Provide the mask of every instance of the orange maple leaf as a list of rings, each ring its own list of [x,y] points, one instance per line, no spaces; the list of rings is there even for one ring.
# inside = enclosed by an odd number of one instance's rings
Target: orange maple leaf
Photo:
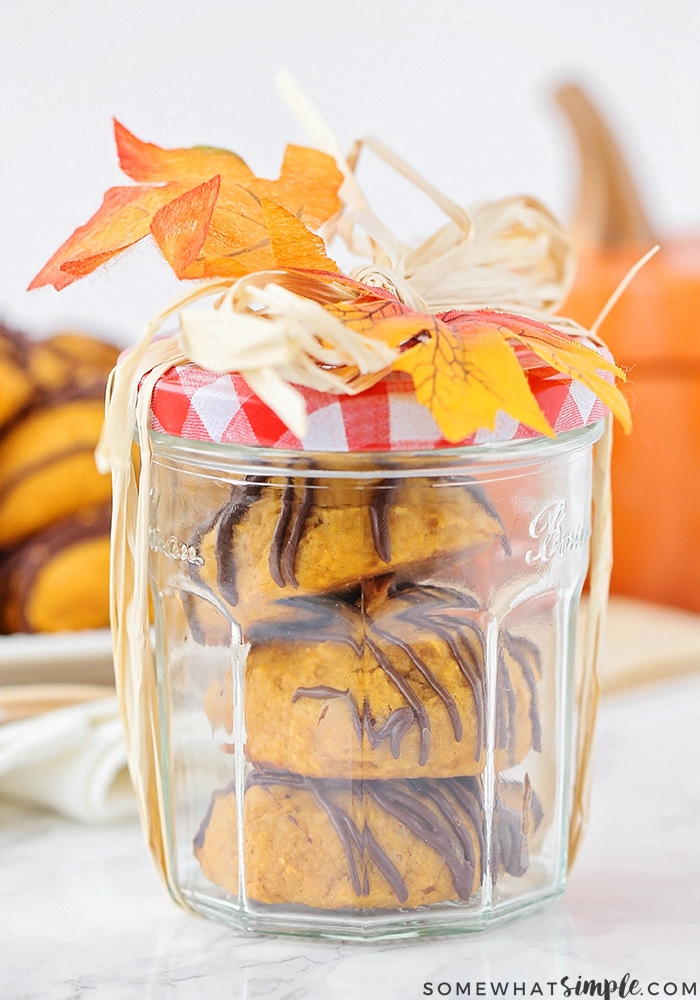
[[[150,231],[166,259],[171,265],[176,274],[182,274],[196,258],[202,249],[210,226],[213,213],[220,189],[221,177],[217,175],[210,180],[181,194],[158,210],[151,220]]]
[[[176,177],[186,187],[192,187],[217,174],[226,177],[228,181],[244,183],[254,178],[254,174],[241,157],[230,151],[208,146],[197,146],[186,149],[166,149],[139,139],[115,119],[114,130],[120,167],[127,176],[136,182],[153,184],[169,182]]]
[[[301,269],[310,269],[318,266],[322,262],[324,267],[333,268],[334,262],[325,254],[325,245],[321,237],[309,232],[302,221],[283,206],[268,198],[262,198],[262,207],[265,224],[268,233],[270,250],[275,267],[283,269],[293,267]]]
[[[116,187],[108,190],[98,212],[83,226],[79,227],[60,247],[30,284],[29,290],[50,283],[59,290],[85,275],[149,234],[151,220],[158,210],[182,193],[181,185],[169,184],[162,187]],[[97,239],[96,230],[104,235]]]
[[[342,207],[337,192],[343,178],[331,157],[319,151],[288,145],[279,178],[273,182],[258,178],[238,155],[225,150],[202,146],[185,149],[167,149],[139,140],[120,123],[115,122],[115,135],[121,168],[139,186],[108,189],[100,209],[61,246],[30,284],[30,288],[51,284],[59,290],[150,234],[179,278],[236,277],[258,270],[291,265],[333,271],[338,269],[326,253],[324,244],[309,228],[319,226]]]
[[[286,148],[279,178],[275,181],[253,178],[248,185],[249,190],[260,198],[275,202],[311,228],[317,228],[343,207],[336,193],[342,177],[331,158],[315,149],[290,144]]]

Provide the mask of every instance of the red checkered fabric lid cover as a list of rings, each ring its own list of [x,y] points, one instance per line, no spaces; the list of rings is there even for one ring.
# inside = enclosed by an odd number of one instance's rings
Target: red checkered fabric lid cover
[[[216,374],[190,363],[175,366],[159,379],[151,400],[151,426],[153,431],[196,441],[321,452],[414,451],[511,441],[539,436],[536,432],[501,411],[494,429],[479,431],[457,444],[446,441],[429,410],[417,402],[411,378],[401,373],[391,373],[368,390],[356,395],[337,395],[297,386],[305,399],[308,415],[308,431],[302,442],[250,388],[243,377],[237,373]],[[607,409],[589,388],[554,373],[548,378],[539,378],[533,387],[539,403],[555,432],[560,433],[594,423],[606,415]]]

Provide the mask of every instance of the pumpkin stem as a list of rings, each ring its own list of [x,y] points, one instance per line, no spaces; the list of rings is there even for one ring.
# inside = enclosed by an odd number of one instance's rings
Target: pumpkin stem
[[[627,164],[613,135],[602,115],[586,92],[577,84],[567,83],[554,90],[554,98],[573,131],[579,151],[580,181],[578,201],[570,229],[576,245],[603,249],[628,245],[632,243],[647,245],[657,242]]]

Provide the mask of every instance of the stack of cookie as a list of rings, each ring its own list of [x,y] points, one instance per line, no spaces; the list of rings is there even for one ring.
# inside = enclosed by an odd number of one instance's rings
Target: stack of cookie
[[[467,588],[451,585],[445,566],[508,556],[508,541],[498,514],[478,485],[467,480],[313,478],[268,478],[252,475],[232,487],[228,501],[189,538],[179,588],[193,643],[217,644],[207,606],[228,617],[239,648],[246,651],[243,677],[219,676],[208,685],[203,704],[222,751],[245,754],[247,776],[242,810],[233,783],[216,791],[193,842],[205,878],[238,898],[240,885],[238,843],[244,844],[243,879],[247,899],[264,904],[302,905],[323,910],[407,908],[476,898],[486,878],[523,875],[528,866],[528,844],[544,816],[526,771],[513,780],[506,773],[541,748],[539,692],[540,652],[530,639],[502,630],[486,639],[483,608]],[[495,784],[483,775],[503,773]],[[169,492],[162,481],[155,492]]]
[[[3,390],[0,401],[0,628],[4,633],[68,630],[103,627],[108,624],[109,532],[111,482],[97,472],[93,456],[103,421],[106,378],[118,355],[117,347],[79,333],[62,333],[38,343],[0,326],[0,374]]]

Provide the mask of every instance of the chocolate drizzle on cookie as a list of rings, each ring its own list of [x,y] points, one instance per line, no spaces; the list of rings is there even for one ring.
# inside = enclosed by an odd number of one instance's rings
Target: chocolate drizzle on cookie
[[[61,519],[44,528],[5,553],[0,568],[0,603],[3,607],[3,612],[0,616],[0,632],[34,632],[37,628],[35,619],[37,609],[33,595],[40,587],[44,574],[50,574],[58,559],[70,552],[73,547],[101,540],[108,545],[112,507],[108,504],[100,504]],[[95,580],[96,586],[103,582],[105,591],[105,605],[107,600],[106,580]]]
[[[511,546],[504,529],[502,521],[497,509],[491,501],[482,486],[476,480],[470,479],[462,484],[470,495],[479,505],[502,529],[501,542],[505,555],[509,557],[512,553]]]
[[[430,688],[436,693],[444,705],[451,722],[455,741],[460,742],[463,737],[463,724],[454,698],[411,644],[400,635],[401,623],[405,622],[418,629],[421,635],[436,635],[446,646],[452,659],[457,665],[472,694],[477,727],[475,759],[480,757],[484,735],[484,710],[483,637],[477,624],[458,613],[472,608],[472,602],[467,596],[451,590],[433,587],[412,587],[399,591],[395,596],[400,609],[381,618],[382,625],[372,622],[371,629],[386,642],[402,650]],[[429,749],[428,739],[429,723],[421,729],[421,750],[419,763],[423,765],[427,762]],[[456,614],[441,616],[440,612]]]
[[[365,643],[377,663],[406,700],[414,716],[419,728],[420,738],[420,746],[419,765],[424,766],[428,759],[430,748],[430,721],[424,703],[399,671],[395,669],[387,655],[371,638],[365,637]]]
[[[391,560],[391,543],[388,520],[388,513],[396,491],[399,485],[405,481],[402,479],[385,479],[376,485],[371,494],[368,509],[371,530],[374,547],[377,554],[382,561],[389,564]]]
[[[392,649],[400,650],[428,687],[435,692],[447,711],[456,743],[463,739],[463,724],[453,692],[441,682],[405,634],[405,623],[419,631],[420,636],[435,635],[444,645],[471,692],[476,725],[475,760],[480,758],[485,742],[485,701],[484,638],[479,625],[468,616],[475,609],[473,600],[453,589],[427,586],[400,589],[379,606],[377,618],[353,608],[341,600],[320,597],[290,598],[275,603],[285,612],[266,622],[259,622],[248,629],[247,637],[253,644],[278,641],[311,643],[340,642],[351,646],[359,658],[365,649],[405,700],[405,706],[393,710],[380,724],[373,718],[368,698],[360,706],[348,689],[341,689],[322,684],[295,689],[292,702],[307,698],[322,700],[346,699],[359,743],[366,739],[372,751],[386,741],[395,760],[400,756],[402,740],[415,724],[419,732],[419,765],[426,766],[431,748],[431,721],[425,705],[411,681],[411,674],[393,662]],[[541,751],[541,729],[537,700],[535,664],[539,674],[539,651],[531,641],[502,632],[499,636],[496,701],[496,747],[505,751],[511,764],[516,762],[518,703],[510,672],[517,668],[526,682],[530,699],[528,709],[533,749]]]
[[[528,832],[537,830],[543,818],[542,804],[531,786],[529,775],[526,774],[522,783],[510,782],[504,783],[501,798],[494,816],[494,826],[492,844],[492,878],[494,885],[500,869],[515,877],[521,877],[529,868],[528,839]],[[503,801],[504,796],[511,800],[507,803]]]
[[[370,781],[345,782],[311,778],[287,772],[256,768],[248,776],[248,786],[282,786],[310,792],[328,816],[342,844],[348,865],[348,873],[356,895],[361,898],[370,894],[369,874],[361,859],[366,854],[389,884],[401,905],[407,901],[409,893],[406,883],[366,822],[361,830],[339,801],[348,790],[362,813],[363,799],[370,798],[387,815],[398,821],[439,856],[449,871],[457,897],[465,901],[470,899],[474,890],[476,873],[483,854],[483,817],[478,779],[470,777],[404,780],[388,782]],[[204,839],[200,830],[199,843]]]
[[[293,478],[287,477],[281,498],[280,509],[272,534],[268,559],[270,576],[280,589],[286,586],[298,587],[294,566],[298,549],[312,504],[314,481],[303,481],[301,487]],[[231,500],[219,516],[216,534],[215,551],[218,568],[217,581],[222,596],[234,606],[238,603],[239,597],[235,583],[235,566],[233,536],[236,527],[259,496],[270,480],[248,477],[241,485],[234,487]]]
[[[366,790],[383,811],[408,828],[418,839],[432,848],[441,858],[448,869],[458,898],[468,901],[472,894],[477,861],[473,841],[474,833],[459,814],[459,806],[448,797],[451,786],[463,782],[475,783],[475,779],[465,778],[443,779],[443,788],[434,780],[407,781],[399,783],[367,783]]]
[[[234,528],[245,515],[250,507],[258,498],[268,480],[246,477],[242,483],[233,486],[230,500],[217,517],[216,523],[215,549],[217,569],[217,584],[223,598],[234,606],[239,602],[236,581],[236,568],[231,539]]]
[[[50,480],[52,468],[79,456],[84,456],[91,459],[94,453],[94,445],[70,444],[65,447],[39,459],[23,465],[13,474],[5,478],[0,487],[0,502],[4,503],[6,498],[16,490],[17,486],[30,477],[39,474],[46,474]]]
[[[342,847],[347,867],[347,875],[359,902],[372,893],[371,879],[378,876],[385,880],[401,906],[409,900],[410,892],[382,828],[373,829],[368,799],[385,815],[407,830],[438,857],[449,874],[456,898],[468,902],[479,887],[485,870],[488,817],[484,814],[481,781],[476,777],[457,777],[442,779],[407,779],[385,782],[374,780],[343,781],[328,779],[315,779],[286,771],[255,767],[248,774],[246,788],[281,788],[308,796],[325,812]],[[502,789],[509,802],[496,795],[491,825],[491,878],[494,883],[502,872],[520,878],[529,866],[529,837],[538,828],[542,818],[542,808],[526,774],[524,782],[507,782]],[[216,793],[193,840],[195,851],[201,860],[206,854],[208,834],[218,800],[235,797],[234,782]],[[300,813],[312,808],[307,798],[295,800],[289,818],[298,828]],[[231,831],[231,849],[235,848],[235,833]]]
[[[349,872],[355,893],[359,896],[368,896],[370,891],[368,870],[364,867],[361,883],[355,853],[361,857],[366,852],[394,891],[400,904],[408,900],[408,890],[398,870],[384,850],[379,846],[367,824],[361,831],[346,811],[334,804],[331,797],[323,794],[322,789],[314,789],[314,793],[319,803],[327,814],[344,848]]]
[[[268,562],[271,577],[280,588],[284,588],[286,582],[282,572],[281,566],[284,547],[284,541],[287,529],[291,516],[295,490],[293,479],[288,479],[282,497],[280,511],[272,536]]]
[[[302,486],[300,498],[293,510],[293,504],[296,491],[293,480],[289,479],[283,495],[282,507],[272,540],[269,559],[270,571],[273,580],[281,587],[289,585],[296,589],[298,585],[294,570],[294,566],[298,548],[312,503],[314,482],[307,482]]]
[[[446,708],[457,743],[463,738],[463,724],[454,698],[410,642],[400,634],[402,621],[418,627],[423,635],[431,632],[444,641],[473,694],[477,725],[476,759],[480,757],[484,735],[484,703],[483,658],[480,630],[474,622],[467,622],[466,633],[462,634],[463,620],[448,616],[442,622],[437,609],[454,610],[456,592],[439,588],[425,588],[425,607],[413,592],[400,591],[397,610],[380,618],[381,623],[337,598],[312,597],[286,598],[275,603],[278,614],[268,620],[255,622],[246,630],[246,639],[254,644],[279,641],[313,643],[340,642],[351,646],[359,658],[365,649],[406,701],[406,707],[395,709],[381,725],[372,718],[369,702],[365,700],[361,708],[347,690],[340,690],[323,685],[297,688],[292,698],[293,702],[303,698],[347,698],[355,731],[360,742],[365,737],[373,750],[387,740],[393,756],[398,759],[403,738],[414,724],[418,726],[420,737],[419,764],[423,767],[428,761],[431,745],[431,724],[425,705],[404,673],[391,660],[391,647],[401,650],[426,683],[438,696]],[[471,608],[471,599],[458,594],[457,610]]]
[[[415,721],[416,717],[413,709],[407,706],[393,710],[385,721],[378,725],[371,715],[369,703],[365,699],[361,715],[357,703],[348,690],[342,690],[325,685],[318,685],[308,688],[298,687],[291,698],[293,703],[302,698],[322,700],[347,699],[353,727],[359,743],[365,738],[373,750],[387,740],[394,760],[399,757],[402,740]]]
[[[424,633],[434,633],[444,642],[472,692],[477,722],[477,759],[483,742],[484,730],[484,712],[483,635],[478,625],[464,613],[477,609],[476,602],[468,595],[451,588],[410,585],[393,592],[397,598],[406,603],[406,607],[396,613],[396,618],[414,625]],[[393,634],[382,631],[389,639],[407,652],[411,660],[443,701],[452,722],[455,739],[460,742],[462,736],[462,724],[452,697],[415,653],[408,645]]]
[[[234,607],[238,602],[235,566],[230,539],[235,527],[258,497],[267,482],[267,478],[248,476],[232,487],[228,502],[211,520],[193,532],[190,541],[192,548],[198,552],[203,538],[211,532],[215,532],[215,561],[217,569],[217,585],[223,599]],[[207,645],[207,635],[201,624],[194,594],[183,588],[181,595],[183,610],[194,641],[200,645]],[[199,592],[206,593],[208,589],[203,581],[198,563],[186,563],[185,570]]]
[[[254,622],[246,629],[246,640],[254,644],[284,641],[317,643],[331,642],[349,645],[358,656],[362,654],[362,645],[356,636],[357,626],[357,614],[352,607],[339,599],[324,597],[305,596],[297,598],[284,598],[274,603],[278,613],[275,617]]]
[[[314,507],[314,493],[319,484],[313,479],[287,477],[283,487],[264,478],[249,479],[234,488],[231,500],[220,513],[216,533],[217,582],[222,596],[234,606],[238,603],[239,597],[235,583],[234,533],[236,527],[266,485],[281,492],[277,517],[272,532],[268,560],[270,576],[276,585],[282,589],[288,586],[298,588],[295,566],[298,550]],[[387,565],[391,563],[392,552],[389,515],[401,486],[407,481],[402,478],[386,478],[377,482],[370,491],[367,508],[372,543],[378,557]],[[465,490],[497,526],[503,527],[497,511],[476,483],[460,481],[455,487]],[[502,533],[501,540],[505,550],[509,551],[507,541]],[[445,479],[437,482],[449,486],[451,480]]]
[[[348,781],[312,778],[291,772],[256,766],[247,775],[246,788],[284,788],[309,795],[326,814],[342,846],[347,865],[347,874],[358,901],[371,894],[370,879],[378,874],[390,887],[400,905],[409,899],[409,888],[382,834],[368,819],[370,802],[435,853],[449,873],[456,898],[468,902],[480,885],[486,856],[486,824],[480,778],[458,777],[441,779],[363,780]],[[528,838],[541,821],[541,807],[526,776],[524,783],[509,783],[503,788],[511,800],[507,804],[497,796],[492,819],[493,834],[491,856],[492,878],[504,871],[515,876],[521,876],[528,867]],[[199,853],[206,850],[207,832],[212,819],[214,803],[223,796],[236,795],[232,784],[216,793],[194,839],[195,850]],[[298,817],[289,812],[290,819],[298,826]]]
[[[514,636],[507,632],[503,632],[500,637],[503,644],[520,668],[529,690],[530,696],[529,716],[530,720],[533,748],[540,753],[542,749],[542,732],[537,697],[537,676],[541,671],[539,650],[535,643],[523,636]]]

